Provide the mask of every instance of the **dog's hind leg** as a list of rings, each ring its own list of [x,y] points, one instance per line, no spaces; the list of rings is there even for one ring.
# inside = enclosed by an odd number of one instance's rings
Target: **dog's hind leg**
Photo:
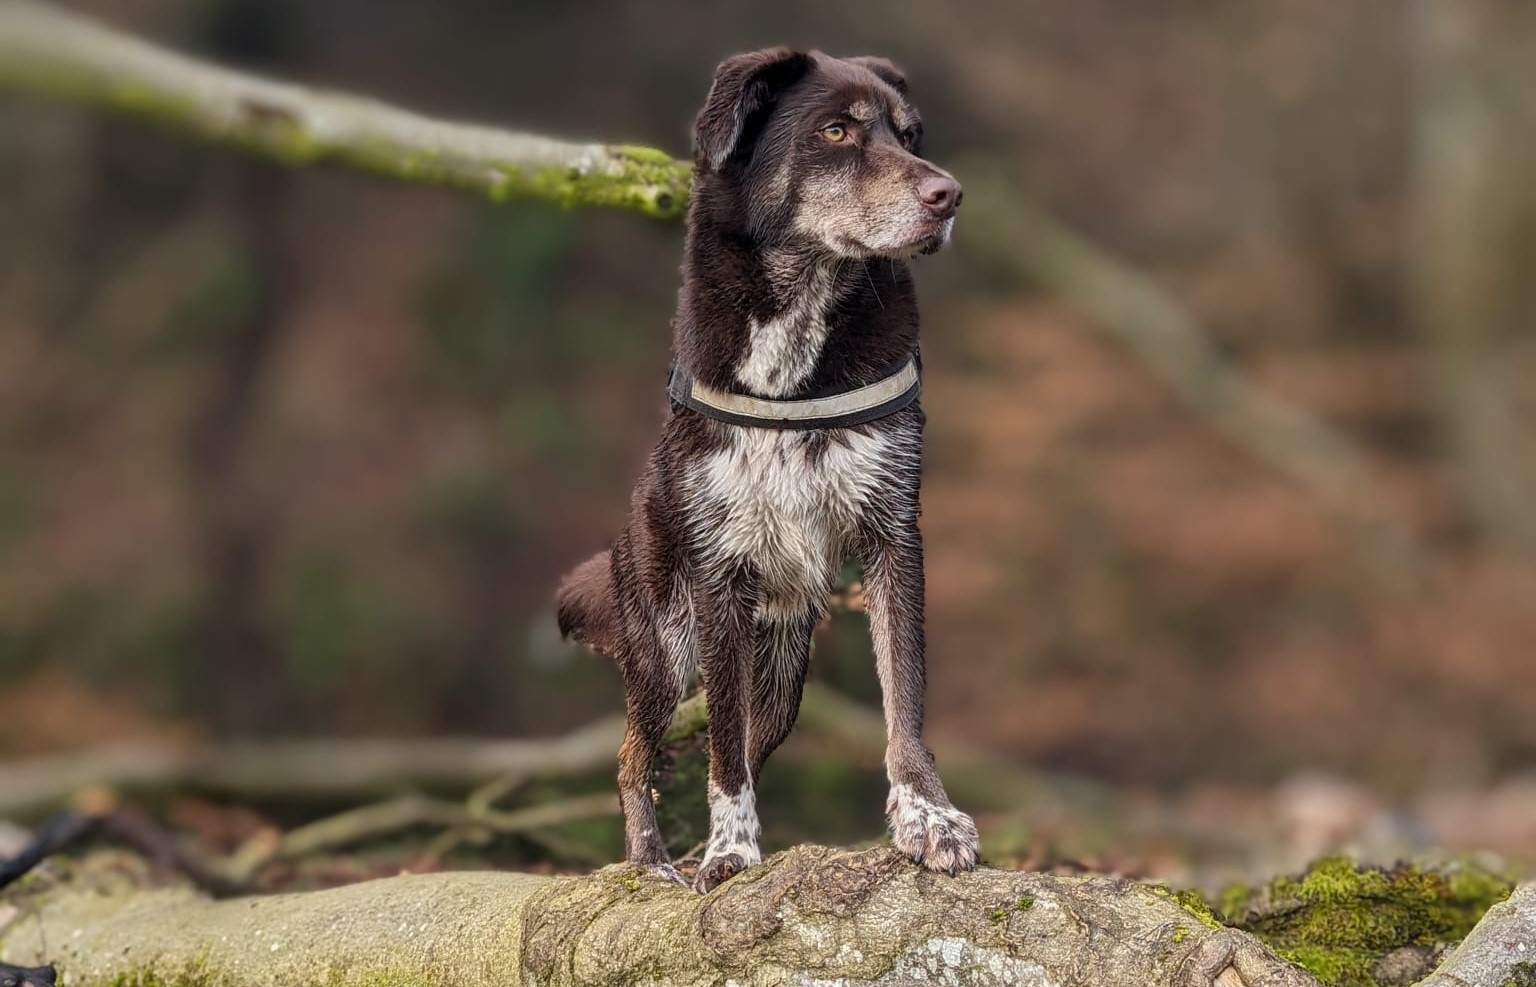
[[[755,789],[764,763],[789,735],[797,718],[810,659],[812,634],[821,616],[820,612],[812,610],[800,615],[761,621],[755,631],[755,650],[747,748],[751,780]]]
[[[691,642],[686,635],[680,637],[664,634],[647,634],[642,645],[625,653],[620,661],[626,688],[626,729],[619,755],[619,795],[625,823],[625,857],[630,862],[647,866],[662,876],[678,883],[686,883],[673,865],[658,827],[652,794],[651,777],[655,757],[686,686],[692,667]],[[677,619],[691,621],[691,613]]]
[[[747,758],[753,649],[752,620],[756,598],[747,572],[738,569],[712,582],[707,598],[699,599],[699,612],[710,616],[698,622],[698,661],[708,703],[710,755],[709,776],[710,831],[704,856],[693,884],[698,891],[708,891],[760,860],[755,795]]]

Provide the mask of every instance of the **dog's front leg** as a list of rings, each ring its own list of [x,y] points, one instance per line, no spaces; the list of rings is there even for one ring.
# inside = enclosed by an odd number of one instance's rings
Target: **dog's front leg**
[[[710,810],[710,831],[705,853],[694,882],[695,889],[707,892],[748,867],[760,862],[759,827],[747,750],[753,643],[752,631],[755,597],[749,574],[739,569],[713,578],[705,598],[699,601],[699,668],[708,703],[710,756],[708,790]]]
[[[886,811],[895,846],[930,869],[952,873],[974,867],[979,856],[979,838],[973,819],[953,807],[935,770],[933,755],[922,740],[925,682],[924,588],[923,550],[914,507],[904,518],[866,534],[864,556],[866,601],[888,735],[886,765],[891,788]]]

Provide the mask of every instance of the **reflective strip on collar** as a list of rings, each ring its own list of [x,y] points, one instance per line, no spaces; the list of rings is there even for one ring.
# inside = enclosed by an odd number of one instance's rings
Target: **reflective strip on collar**
[[[670,396],[679,403],[708,417],[732,424],[784,430],[841,427],[869,422],[890,415],[911,405],[920,393],[920,381],[915,358],[910,358],[901,368],[891,375],[869,385],[830,396],[792,400],[773,400],[719,391],[690,378],[679,368],[673,367],[669,388]]]

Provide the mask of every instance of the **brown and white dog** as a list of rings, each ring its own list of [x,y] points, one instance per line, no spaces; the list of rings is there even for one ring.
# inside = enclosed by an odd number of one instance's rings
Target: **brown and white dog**
[[[710,717],[710,837],[694,886],[706,891],[760,860],[754,788],[765,761],[787,736],[797,716],[812,640],[846,554],[859,554],[888,733],[889,821],[895,846],[932,869],[953,873],[976,865],[979,839],[971,818],[952,807],[921,736],[924,702],[924,570],[918,520],[923,416],[915,401],[919,318],[907,257],[940,249],[949,238],[962,190],[952,176],[920,157],[921,124],[901,73],[883,58],[840,58],[779,48],[735,56],[722,63],[695,127],[696,169],[674,333],[675,372],[702,394],[768,412],[732,414],[674,396],[670,416],[634,492],[627,526],[612,547],[571,572],[557,596],[561,631],[616,660],[626,681],[627,731],[618,759],[627,858],[679,881],[658,831],[650,784],[653,757],[694,669],[702,675]],[[877,391],[905,369],[913,383],[907,396],[843,426],[836,417],[797,423],[771,421],[781,407],[846,409],[846,395]]]

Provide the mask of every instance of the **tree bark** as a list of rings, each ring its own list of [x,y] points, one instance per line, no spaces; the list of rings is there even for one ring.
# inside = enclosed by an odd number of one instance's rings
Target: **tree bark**
[[[124,878],[121,861],[89,857],[69,883],[34,891],[0,930],[0,951],[12,963],[55,962],[71,987],[133,983],[300,987],[311,984],[597,987],[613,985],[892,985],[918,982],[1116,987],[1316,987],[1317,981],[1243,933],[1209,924],[1159,888],[1105,877],[1065,877],[982,869],[953,879],[923,870],[890,848],[850,852],[806,845],[780,854],[705,896],[622,864],[586,877],[551,878],[521,874],[470,872],[401,876],[322,891],[212,902],[185,888],[140,889]]]
[[[0,899],[0,955],[17,965],[56,963],[70,987],[118,987],[125,984],[303,987],[307,985],[617,987],[621,985],[798,985],[809,987],[923,984],[1082,987],[1318,987],[1319,981],[1243,931],[1225,927],[1160,886],[1107,877],[1072,877],[982,869],[952,878],[926,871],[890,848],[851,851],[804,845],[777,855],[704,896],[623,864],[581,878],[481,872],[406,875],[321,891],[214,902],[183,886],[152,886],[135,859],[100,853],[70,866],[61,881],[41,873]],[[1531,982],[1536,944],[1536,886],[1524,885],[1492,910],[1422,987],[1494,987]]]
[[[1503,987],[1529,987],[1536,982],[1536,885],[1527,884],[1516,889],[1509,899],[1492,907],[1468,936],[1436,971],[1419,983],[1417,987],[1478,987],[1484,985]]]
[[[191,987],[303,987],[307,985],[616,987],[620,985],[827,985],[994,984],[1069,987],[1319,987],[1319,981],[1243,930],[1221,926],[1207,909],[1163,887],[1116,878],[1028,874],[984,868],[952,878],[926,871],[890,848],[850,851],[805,845],[779,854],[704,896],[624,864],[582,878],[472,871],[400,876],[322,891],[213,901],[187,887],[154,883],[140,858],[96,853],[59,870],[36,873],[0,897],[0,956],[17,965],[57,964],[69,987]],[[1536,885],[1526,884],[1492,907],[1422,987],[1524,987],[1536,977]],[[1393,934],[1392,907],[1422,907],[1422,886],[1408,879],[1401,902],[1369,870],[1359,872],[1364,894],[1334,884],[1316,903],[1284,902],[1292,925],[1325,927],[1299,911],[1366,905],[1376,919],[1350,926],[1376,939]],[[1344,977],[1345,984],[1406,983],[1386,956],[1370,975]],[[1406,948],[1417,933],[1399,929]]]

